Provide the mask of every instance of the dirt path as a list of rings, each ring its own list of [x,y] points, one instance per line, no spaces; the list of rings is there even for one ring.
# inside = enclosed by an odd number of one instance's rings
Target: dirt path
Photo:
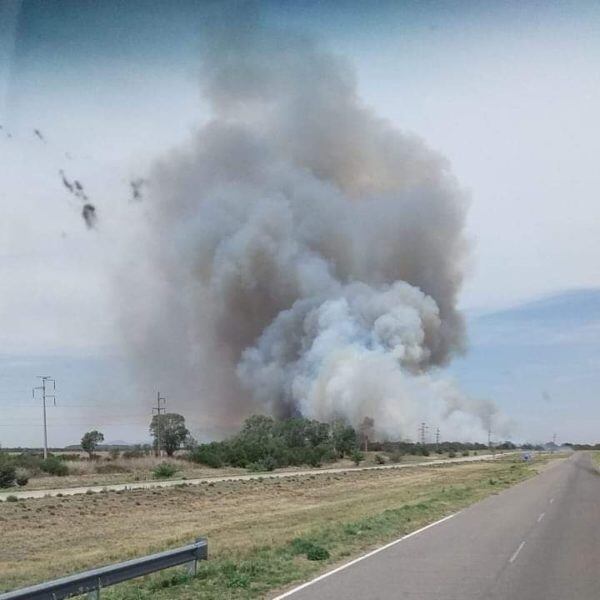
[[[489,454],[483,455],[400,464],[394,464],[364,467],[352,467],[321,469],[311,469],[276,473],[272,472],[210,477],[191,479],[164,480],[105,485],[73,487],[65,488],[17,491],[0,493],[0,502],[5,500],[10,496],[22,499],[41,498],[46,497],[75,495],[93,492],[110,491],[120,491],[169,487],[174,487],[180,485],[195,485],[219,482],[252,480],[268,478],[282,478],[306,475],[327,475],[352,471],[384,470],[389,469],[402,469],[429,466],[437,466],[452,463],[461,463],[496,459],[511,453],[498,453],[494,455]]]

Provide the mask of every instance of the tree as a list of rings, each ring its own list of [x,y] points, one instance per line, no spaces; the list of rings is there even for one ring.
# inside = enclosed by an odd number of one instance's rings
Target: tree
[[[373,439],[374,435],[374,419],[370,417],[365,417],[359,426],[359,434],[360,440],[365,452],[369,451],[368,450],[368,444],[370,439]]]
[[[175,413],[167,413],[159,415],[154,415],[150,425],[150,432],[154,439],[154,446],[158,451],[164,450],[170,458],[181,446],[189,436],[189,432],[185,425],[185,420],[182,415]]]
[[[90,459],[92,459],[94,452],[99,444],[104,441],[104,435],[100,432],[96,430],[92,430],[84,434],[81,440],[81,446],[84,451],[88,453]]]
[[[352,426],[344,424],[343,422],[337,421],[332,428],[332,440],[335,451],[339,457],[350,454],[357,448],[357,436],[356,432]]]

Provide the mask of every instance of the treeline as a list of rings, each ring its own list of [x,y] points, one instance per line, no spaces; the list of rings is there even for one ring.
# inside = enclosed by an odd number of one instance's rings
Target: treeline
[[[486,445],[479,443],[446,442],[421,444],[412,442],[402,441],[386,441],[382,442],[370,442],[367,449],[378,452],[384,452],[391,455],[396,454],[423,455],[427,456],[433,453],[443,454],[444,453],[461,453],[467,451],[477,451],[489,449]]]
[[[240,432],[228,440],[197,445],[187,454],[190,460],[213,467],[229,466],[268,471],[280,467],[305,465],[318,466],[325,462],[330,462],[346,456],[358,460],[362,459],[358,451],[358,435],[354,428],[342,422],[332,424],[320,422],[299,417],[285,420],[276,420],[268,416],[256,415],[248,418],[244,423]]]

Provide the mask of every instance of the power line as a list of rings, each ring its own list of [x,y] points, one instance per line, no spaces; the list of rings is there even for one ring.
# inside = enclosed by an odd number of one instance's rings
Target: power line
[[[35,398],[35,394],[36,390],[42,390],[43,414],[44,445],[44,459],[47,459],[48,455],[47,430],[46,405],[46,398],[52,398],[56,407],[56,396],[53,394],[49,396],[46,392],[46,384],[51,382],[52,384],[53,391],[55,391],[55,380],[50,376],[37,376],[42,380],[42,385],[32,388],[32,398]]]

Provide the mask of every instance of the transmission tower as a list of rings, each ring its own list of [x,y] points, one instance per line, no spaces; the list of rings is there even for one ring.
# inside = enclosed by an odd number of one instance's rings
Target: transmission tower
[[[421,445],[425,446],[426,440],[426,432],[428,429],[428,427],[425,422],[422,422],[419,428],[419,437]]]
[[[162,456],[161,432],[162,426],[161,414],[165,414],[166,410],[166,398],[161,396],[159,390],[157,393],[157,406],[152,408],[152,412],[157,415],[157,426],[156,430],[157,446],[157,455]]]
[[[55,392],[55,380],[50,376],[38,376],[41,381],[41,385],[32,388],[32,398],[35,399],[35,394],[36,390],[42,390],[43,416],[44,446],[44,459],[47,459],[48,455],[47,429],[46,406],[46,398],[52,398],[53,400],[54,406],[56,406],[56,398],[54,394],[47,394],[47,384],[52,383],[52,391]]]

